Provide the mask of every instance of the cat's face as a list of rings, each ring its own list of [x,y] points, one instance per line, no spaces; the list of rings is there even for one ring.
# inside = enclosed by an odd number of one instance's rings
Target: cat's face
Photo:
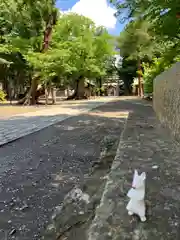
[[[140,188],[144,186],[144,182],[146,178],[146,174],[144,171],[142,174],[138,175],[138,171],[136,170],[135,169],[133,179],[132,188],[136,189]]]

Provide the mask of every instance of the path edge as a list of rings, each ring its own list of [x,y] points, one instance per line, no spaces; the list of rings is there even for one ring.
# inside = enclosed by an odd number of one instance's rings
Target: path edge
[[[108,175],[106,184],[105,185],[103,193],[101,198],[100,203],[96,209],[95,217],[94,218],[87,232],[87,240],[101,240],[102,236],[101,229],[106,226],[106,219],[111,215],[111,211],[114,205],[113,199],[112,198],[110,203],[109,200],[109,192],[111,192],[114,185],[114,180],[112,180],[111,175],[115,175],[114,173],[118,170],[119,172],[119,168],[121,164],[121,162],[123,151],[123,143],[124,135],[126,131],[129,117],[129,112],[127,112],[127,116],[125,121],[123,130],[121,133],[115,157],[112,164],[111,169]],[[110,234],[109,237],[111,237]]]

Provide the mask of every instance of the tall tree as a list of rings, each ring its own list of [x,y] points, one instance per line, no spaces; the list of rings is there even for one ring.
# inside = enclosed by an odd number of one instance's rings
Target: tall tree
[[[176,62],[180,53],[180,4],[179,0],[168,0],[170,1],[158,0],[145,1],[135,0],[126,0],[122,1],[114,0],[110,0],[116,7],[117,11],[116,15],[120,21],[131,21],[136,22],[140,19],[150,23],[149,30],[151,36],[155,36],[151,39],[152,45],[155,50],[154,57],[160,58],[155,61],[156,64],[149,65],[149,67],[145,69],[148,71],[148,74],[145,73],[144,77],[150,79],[153,84],[153,78],[158,74],[165,69],[166,66],[170,66],[175,60]],[[148,69],[152,67],[152,71]]]
[[[180,37],[180,4],[179,0],[167,0],[169,1],[159,0],[144,1],[138,0],[126,0],[122,1],[114,0],[110,0],[116,7],[117,11],[116,15],[118,16],[121,21],[129,20],[131,19],[135,20],[140,18],[146,20],[150,22],[153,29],[159,36],[163,37],[167,40],[172,40],[179,39]]]
[[[73,80],[75,88],[74,94],[71,98],[84,98],[84,84],[85,78],[96,79],[101,76],[105,74],[105,66],[106,60],[109,56],[113,54],[113,44],[112,40],[110,36],[104,28],[97,28],[93,22],[89,19],[85,17],[74,14],[69,14],[67,15],[61,16],[58,23],[54,33],[53,38],[54,39],[52,43],[54,47],[59,45],[59,44],[63,45],[63,48],[66,52],[66,56],[64,60],[67,64],[64,72],[68,76]]]
[[[12,0],[10,6],[11,11],[8,16],[6,10],[7,4],[5,0],[2,0],[1,6],[4,8],[0,15],[0,23],[2,26],[2,33],[0,41],[0,53],[1,57],[5,56],[7,61],[11,60],[15,68],[13,54],[18,52],[25,59],[28,66],[28,74],[27,78],[31,80],[25,85],[29,90],[24,98],[22,98],[18,103],[29,103],[32,98],[31,104],[37,102],[37,88],[38,84],[43,85],[42,93],[48,84],[49,87],[53,83],[57,85],[61,83],[75,86],[75,95],[72,97],[80,98],[84,98],[84,83],[86,78],[90,78],[95,82],[106,73],[106,61],[109,56],[113,54],[114,41],[103,27],[96,27],[92,20],[76,14],[64,14],[58,17],[57,10],[54,6],[54,1],[50,0],[46,0],[34,2],[31,0],[26,1],[20,0],[16,1]],[[7,69],[7,73],[11,76],[10,71],[13,67]],[[25,19],[25,23],[22,21]],[[58,20],[56,25],[56,19]]]
[[[118,39],[118,48],[119,46],[121,56],[125,58],[129,57],[129,59],[135,59],[137,62],[138,73],[139,91],[139,96],[143,96],[143,90],[141,82],[142,74],[142,59],[151,55],[152,55],[153,51],[153,46],[152,42],[153,38],[151,34],[149,32],[149,23],[140,19],[141,20],[132,21],[128,24],[127,25],[124,30],[120,35]]]
[[[37,15],[42,17],[40,18],[39,19],[39,25],[41,26],[45,25],[45,29],[43,34],[43,38],[41,52],[43,53],[48,50],[51,38],[53,27],[56,23],[57,19],[57,10],[55,7],[55,1],[53,0],[46,0],[41,6],[40,11],[37,11],[40,9],[35,9],[35,12],[32,11],[31,14],[32,19],[34,20],[34,17],[37,17],[35,13],[39,14]],[[30,103],[35,104],[37,100],[36,97],[36,93],[39,82],[39,75],[37,75],[32,78],[31,87],[29,91],[25,97],[18,103],[21,103],[30,102],[30,98],[32,99]],[[29,1],[25,3],[30,7],[32,6],[33,2],[34,1],[30,0]]]
[[[21,52],[25,55],[27,55],[31,52],[43,52],[47,49],[51,34],[52,30],[52,27],[55,22],[57,11],[55,7],[55,0],[44,0],[34,1],[30,0],[26,1],[22,0],[11,0],[7,2],[6,0],[2,0],[0,4],[1,8],[0,18],[1,34],[1,39],[0,52],[10,52],[14,51],[17,52]],[[31,86],[30,90],[24,99],[22,99],[21,103],[28,102],[31,97],[33,104],[35,101],[35,94],[37,87],[39,78],[32,76]]]

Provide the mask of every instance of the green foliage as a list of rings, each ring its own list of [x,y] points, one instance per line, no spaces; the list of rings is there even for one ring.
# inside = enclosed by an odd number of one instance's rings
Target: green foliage
[[[167,69],[171,67],[172,64],[180,60],[180,51],[179,44],[174,45],[172,42],[166,43],[166,45],[165,47],[163,43],[162,46],[161,53],[159,58],[154,58],[152,62],[148,63],[143,63],[144,72],[143,77],[144,79],[145,93],[152,93],[153,91],[153,82],[156,77],[160,74]]]
[[[102,95],[101,94],[103,95],[105,92],[105,88],[104,87],[98,88],[98,86],[95,90],[95,91],[98,95]]]
[[[146,21],[139,19],[140,20],[132,21],[130,22],[121,33],[117,40],[118,46],[120,53],[123,58],[123,62],[122,66],[119,71],[120,75],[123,79],[125,88],[127,93],[131,93],[131,88],[133,80],[136,76],[142,77],[142,67],[141,65],[142,61],[146,59],[146,60],[151,59],[157,49],[158,48],[154,48],[154,44],[152,44],[154,37],[152,34],[150,30],[150,24]]]
[[[59,86],[60,84],[69,85],[74,85],[74,83],[79,77],[96,79],[105,75],[106,71],[107,60],[109,56],[114,54],[113,49],[113,40],[106,30],[102,27],[96,27],[93,21],[85,17],[73,13],[60,15],[55,7],[55,0],[40,0],[36,1],[28,0],[9,0],[11,1],[2,0],[0,4],[1,9],[0,16],[0,65],[1,77],[0,81],[4,81],[13,84],[21,84],[29,88],[30,79],[34,76],[39,76],[41,83],[46,84],[51,82]],[[42,51],[44,40],[44,32],[49,23],[50,16],[54,17],[53,24],[57,23],[53,30],[49,47],[47,51]]]
[[[35,1],[29,0],[8,0],[10,1],[5,0],[1,0],[0,6],[1,10],[0,14],[0,18],[1,34],[5,36],[5,35],[11,37],[20,37],[24,39],[29,39],[32,37],[36,37],[42,35],[49,16],[51,14],[55,11],[55,1],[53,0],[39,0]]]
[[[155,77],[171,66],[175,62],[180,60],[180,0],[168,0],[170,1],[158,0],[145,1],[139,0],[126,0],[122,1],[114,0],[110,0],[116,7],[117,11],[116,16],[122,21],[131,21],[127,25],[124,30],[120,35],[118,42],[118,46],[123,57],[127,56],[133,59],[137,59],[139,57],[143,63],[143,69],[144,87],[145,93],[153,93],[153,82]]]
[[[140,18],[146,20],[152,24],[152,27],[158,35],[165,37],[170,39],[179,38],[180,30],[180,19],[176,16],[179,14],[180,10],[180,4],[179,0],[168,0],[170,1],[158,0],[145,1],[137,0],[126,0],[122,1],[114,0],[109,0],[116,6],[117,10],[117,15],[122,21],[124,20],[131,19],[135,20]]]
[[[53,33],[51,42],[50,47],[48,51],[44,53],[29,52],[27,58],[28,60],[44,81],[48,81],[54,76],[63,76],[65,81],[73,79],[75,80],[82,76],[82,77],[87,78],[96,78],[105,75],[106,65],[106,60],[109,56],[113,54],[113,45],[109,42],[111,39],[110,35],[107,33],[105,29],[101,29],[101,33],[97,34],[98,28],[96,28],[93,22],[89,19],[85,17],[74,14],[67,14],[61,16],[58,21]]]
[[[56,13],[57,11],[54,6],[55,6],[55,1],[51,0],[40,0],[36,1],[28,0],[9,0],[11,1],[2,0],[0,3],[1,12],[0,10],[0,58],[5,61],[7,61],[7,64],[0,64],[0,69],[1,73],[0,80],[6,88],[7,93],[9,91],[8,89],[13,87],[17,89],[25,89],[30,86],[31,78],[35,72],[34,66],[28,61],[29,55],[36,52],[40,52],[42,48],[45,27],[47,25],[49,16]]]
[[[131,21],[120,34],[120,35],[117,39],[117,46],[120,50],[120,54],[124,57],[128,56],[132,59],[144,58],[142,57],[147,56],[151,56],[153,52],[152,41],[153,38],[149,31],[150,24],[145,21],[139,20],[137,21]]]
[[[2,102],[6,100],[5,97],[6,99],[6,93],[2,90],[0,88],[0,102]]]
[[[164,58],[160,58],[160,59],[155,58],[151,64],[145,63],[143,64],[144,72],[143,76],[144,82],[144,92],[148,94],[153,92],[153,82],[156,77],[171,66],[171,63]]]
[[[2,62],[0,65],[0,71],[1,73],[0,78],[0,82],[4,83],[6,86],[6,83],[10,83],[11,85],[15,86],[16,84],[23,85],[26,83],[27,83],[30,70],[31,70],[28,64],[28,63],[24,57],[20,52],[0,52],[0,58],[4,60]]]

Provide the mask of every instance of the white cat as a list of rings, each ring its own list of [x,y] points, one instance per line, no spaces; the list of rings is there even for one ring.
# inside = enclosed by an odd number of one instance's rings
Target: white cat
[[[136,170],[135,169],[133,179],[132,188],[129,190],[127,195],[130,199],[130,200],[126,208],[128,210],[128,214],[130,215],[137,214],[140,218],[142,222],[145,222],[146,220],[145,211],[146,211],[145,207],[145,203],[144,199],[145,195],[145,185],[146,173],[144,172],[140,175],[138,175],[138,171]]]

